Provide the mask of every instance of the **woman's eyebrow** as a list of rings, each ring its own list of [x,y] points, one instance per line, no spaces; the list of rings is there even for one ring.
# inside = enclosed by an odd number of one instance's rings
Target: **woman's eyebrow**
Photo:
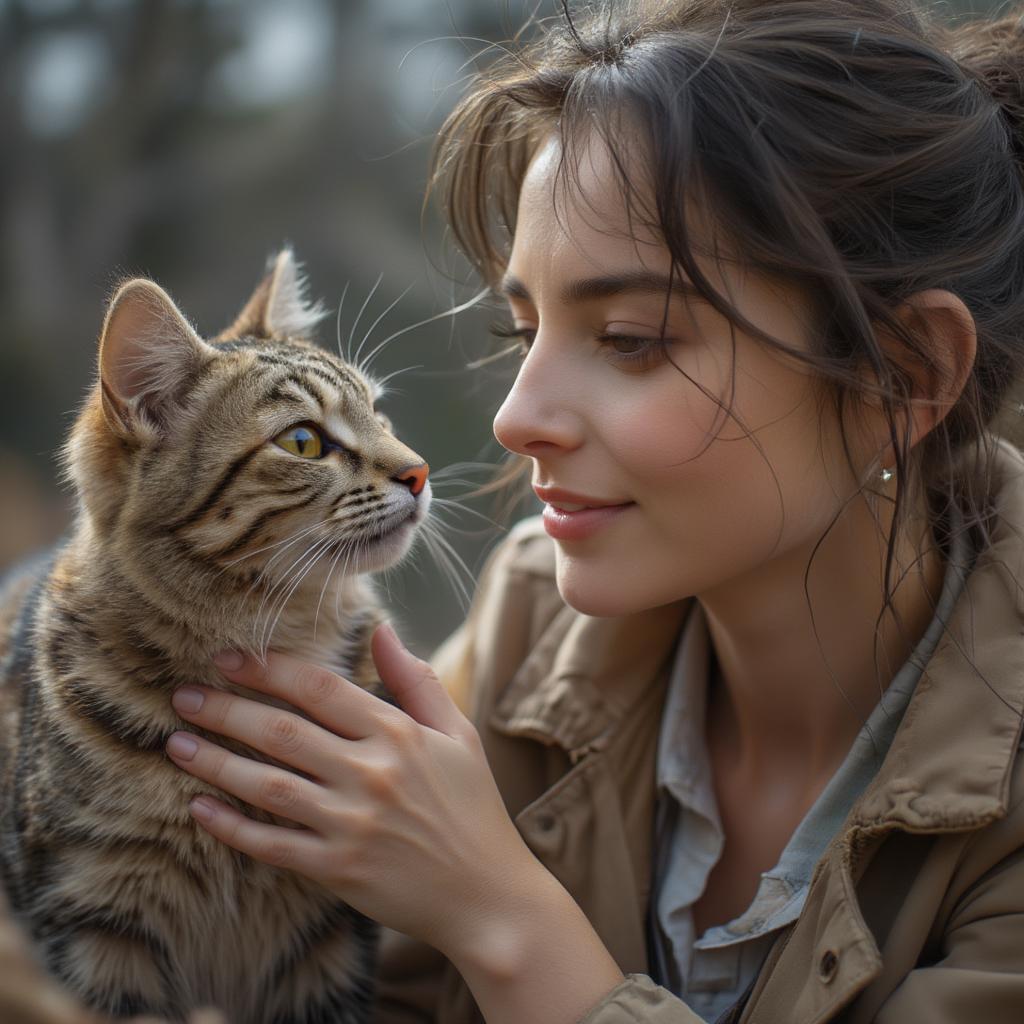
[[[560,299],[567,303],[605,298],[624,293],[652,293],[664,295],[668,291],[690,297],[697,301],[707,301],[691,282],[676,277],[649,271],[633,270],[571,281],[563,288]],[[513,275],[506,273],[499,286],[500,293],[507,297],[532,302],[532,298],[523,282]]]

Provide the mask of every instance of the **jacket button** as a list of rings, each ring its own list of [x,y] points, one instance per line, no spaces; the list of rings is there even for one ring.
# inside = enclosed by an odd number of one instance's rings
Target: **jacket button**
[[[821,981],[826,984],[832,981],[837,972],[838,964],[838,954],[834,951],[830,949],[824,952],[821,957],[818,964],[818,975]]]
[[[537,820],[537,824],[540,830],[544,832],[550,832],[556,827],[556,818],[550,814],[541,814]]]

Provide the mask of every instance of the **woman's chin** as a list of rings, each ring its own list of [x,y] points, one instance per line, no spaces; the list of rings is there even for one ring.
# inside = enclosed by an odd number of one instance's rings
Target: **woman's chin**
[[[634,613],[646,607],[642,602],[638,603],[626,589],[607,579],[588,579],[585,574],[574,572],[563,572],[560,564],[556,582],[560,595],[566,604],[582,614],[594,617],[618,617]]]

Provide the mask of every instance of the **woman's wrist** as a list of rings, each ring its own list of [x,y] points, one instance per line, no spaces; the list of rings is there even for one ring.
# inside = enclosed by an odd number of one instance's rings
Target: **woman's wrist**
[[[512,887],[499,904],[479,909],[475,925],[464,929],[441,949],[465,980],[488,1024],[518,1024],[527,1019],[533,1024],[575,1024],[610,991],[623,981],[624,975],[577,904],[559,882],[538,863],[528,885]]]

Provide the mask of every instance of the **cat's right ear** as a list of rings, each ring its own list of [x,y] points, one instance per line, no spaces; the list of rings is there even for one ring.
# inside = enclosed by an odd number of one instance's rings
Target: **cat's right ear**
[[[198,335],[166,292],[149,279],[135,279],[122,284],[108,306],[99,344],[99,371],[103,410],[111,427],[120,432],[136,433],[140,429],[165,427],[176,402],[201,366],[216,353]]]

